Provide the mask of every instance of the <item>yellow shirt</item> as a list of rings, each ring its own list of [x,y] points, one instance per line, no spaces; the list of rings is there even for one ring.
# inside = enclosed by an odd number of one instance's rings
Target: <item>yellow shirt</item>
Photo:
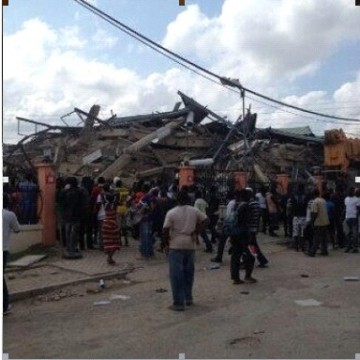
[[[117,189],[119,196],[119,204],[117,207],[117,213],[122,216],[126,215],[126,214],[128,210],[126,202],[129,195],[129,191],[127,188],[123,187]]]

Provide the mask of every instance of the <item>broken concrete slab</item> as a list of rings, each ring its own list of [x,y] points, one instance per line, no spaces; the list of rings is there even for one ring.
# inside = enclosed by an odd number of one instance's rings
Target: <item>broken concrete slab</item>
[[[11,267],[28,267],[44,259],[48,255],[27,255],[13,262],[11,262],[6,266]]]

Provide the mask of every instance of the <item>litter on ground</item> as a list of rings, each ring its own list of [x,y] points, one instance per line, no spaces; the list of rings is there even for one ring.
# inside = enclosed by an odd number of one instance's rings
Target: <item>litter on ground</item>
[[[105,301],[100,301],[94,302],[94,304],[92,305],[97,306],[107,305],[111,304],[111,301],[103,300]]]
[[[130,298],[130,296],[122,295],[121,295],[114,294],[110,296],[110,300],[129,300]]]
[[[322,302],[320,302],[314,299],[306,299],[304,300],[295,300],[295,303],[301,306],[318,306],[322,305]]]

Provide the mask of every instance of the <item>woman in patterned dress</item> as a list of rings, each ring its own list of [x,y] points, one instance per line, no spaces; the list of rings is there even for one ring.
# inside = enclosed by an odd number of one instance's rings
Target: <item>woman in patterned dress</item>
[[[120,249],[120,229],[117,222],[117,215],[116,211],[118,203],[118,198],[114,192],[110,191],[109,185],[104,185],[104,192],[102,195],[103,199],[103,203],[105,211],[105,218],[103,221],[101,232],[102,232],[102,236],[104,251],[108,256],[107,260],[108,264],[112,265],[116,264],[113,258],[115,251]]]

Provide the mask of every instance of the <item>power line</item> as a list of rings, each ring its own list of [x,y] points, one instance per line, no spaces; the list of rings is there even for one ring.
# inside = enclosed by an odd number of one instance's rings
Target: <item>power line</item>
[[[330,115],[317,112],[282,102],[247,88],[238,83],[220,76],[196,64],[174,52],[166,48],[161,45],[124,24],[108,14],[83,0],[73,0],[77,3],[95,14],[122,31],[133,37],[147,46],[176,62],[180,65],[185,67],[201,76],[206,77],[200,74],[190,67],[192,67],[207,74],[206,78],[209,80],[214,82],[214,80],[209,78],[208,76],[217,78],[222,84],[232,86],[240,89],[242,96],[244,91],[252,94],[256,96],[274,103],[303,112],[322,117],[338,120],[357,122],[360,122],[360,120],[358,119],[347,118]],[[185,63],[191,66],[189,67],[183,63]],[[181,61],[175,60],[180,59]]]

